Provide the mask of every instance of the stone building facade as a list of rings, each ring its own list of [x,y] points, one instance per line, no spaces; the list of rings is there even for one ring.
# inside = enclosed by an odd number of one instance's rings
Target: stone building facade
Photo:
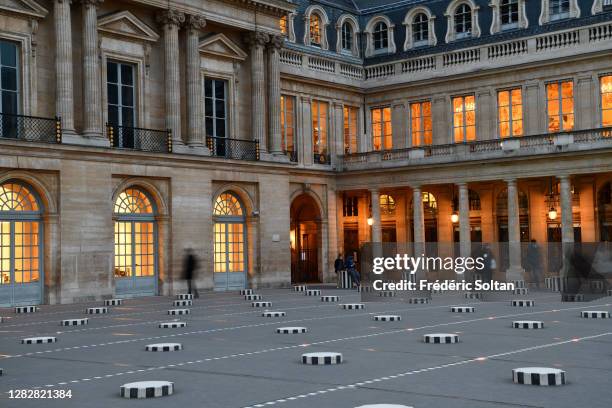
[[[334,1],[237,0],[181,1],[129,0],[0,0],[1,127],[0,132],[0,305],[73,302],[120,296],[168,294],[183,290],[182,265],[185,248],[192,248],[201,263],[196,285],[204,289],[225,290],[334,280],[332,264],[338,253],[357,253],[364,242],[438,242],[469,251],[474,242],[500,242],[501,273],[512,279],[522,277],[521,242],[609,242],[612,236],[612,4],[607,0],[476,0],[383,2],[376,0]]]

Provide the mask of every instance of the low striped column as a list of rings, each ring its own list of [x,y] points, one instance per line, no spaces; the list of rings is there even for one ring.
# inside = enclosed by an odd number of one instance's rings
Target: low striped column
[[[308,353],[302,354],[302,363],[310,365],[330,365],[341,364],[343,360],[342,354],[333,352],[317,352],[313,353]]]
[[[104,301],[104,305],[107,306],[118,306],[122,305],[123,301],[123,299],[108,299]]]
[[[120,388],[120,395],[122,398],[133,399],[154,398],[172,395],[174,392],[174,383],[166,381],[145,381],[141,382],[136,382],[124,384]]]
[[[564,385],[566,382],[565,371],[556,368],[536,367],[527,367],[523,368],[517,368],[512,370],[513,382],[519,384],[543,386],[557,386]]]
[[[75,319],[65,319],[60,322],[61,327],[62,326],[74,326],[87,325],[88,323],[88,318],[79,318]]]
[[[350,275],[348,271],[346,270],[342,270],[337,273],[338,280],[337,287],[343,289],[351,289],[352,287],[352,280]]]
[[[423,336],[423,340],[425,343],[438,344],[449,344],[458,342],[459,336],[455,334],[441,333],[437,333],[435,334],[427,334]]]

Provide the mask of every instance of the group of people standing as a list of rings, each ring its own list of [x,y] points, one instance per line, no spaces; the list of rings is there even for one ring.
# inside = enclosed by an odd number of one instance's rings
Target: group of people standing
[[[356,268],[355,260],[353,255],[347,255],[345,260],[342,258],[342,254],[338,254],[338,258],[335,260],[334,265],[335,272],[338,277],[341,271],[346,270],[351,278],[353,284],[359,287],[360,283],[360,275]]]

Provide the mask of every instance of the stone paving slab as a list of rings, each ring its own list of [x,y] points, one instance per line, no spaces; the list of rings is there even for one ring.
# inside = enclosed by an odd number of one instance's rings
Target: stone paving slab
[[[191,315],[177,317],[189,325],[181,329],[159,329],[157,323],[174,319],[166,314],[176,297],[155,297],[124,300],[123,306],[110,306],[108,315],[89,315],[89,326],[60,327],[60,320],[82,317],[86,307],[100,306],[102,302],[74,305],[42,306],[40,312],[30,315],[16,315],[9,309],[0,309],[0,316],[10,318],[0,324],[0,365],[5,371],[0,380],[0,407],[129,407],[140,402],[119,398],[119,387],[128,382],[161,380],[175,382],[175,395],[146,401],[147,407],[204,407],[208,408],[287,407],[351,408],[368,403],[393,403],[419,407],[569,407],[610,408],[612,399],[612,319],[581,319],[580,310],[612,310],[610,297],[591,302],[561,303],[558,294],[530,292],[537,305],[531,308],[513,308],[508,301],[486,302],[464,299],[461,294],[434,294],[431,304],[409,304],[393,300],[367,303],[364,310],[344,310],[336,303],[322,304],[319,299],[288,290],[255,290],[274,305],[273,310],[286,311],[286,317],[265,318],[237,293],[209,293],[194,301]],[[512,384],[511,369],[528,366],[556,367],[567,371],[568,384],[561,387],[540,387]],[[72,389],[71,400],[8,400],[7,390],[38,387],[44,390]],[[303,352],[340,351],[345,359],[337,366],[305,366],[299,361]],[[456,344],[423,344],[424,333],[458,333],[461,341]],[[171,353],[146,353],[146,344],[180,342],[185,349]],[[322,295],[340,295],[344,304],[362,301],[357,291],[322,288]],[[56,335],[58,343],[26,346],[19,344],[21,337]],[[546,328],[539,330],[511,329],[512,320],[542,320]],[[276,327],[305,326],[309,332],[292,336],[276,335]],[[371,318],[376,314],[401,315],[399,322],[376,322]],[[450,306],[475,306],[475,314],[451,314]]]

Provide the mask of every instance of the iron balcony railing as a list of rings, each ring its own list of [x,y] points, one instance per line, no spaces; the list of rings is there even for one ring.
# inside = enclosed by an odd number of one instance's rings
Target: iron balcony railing
[[[228,138],[220,137],[206,136],[207,144],[212,156],[219,157],[223,157],[227,159],[242,160],[257,161],[260,159],[259,142],[251,140]]]
[[[172,135],[170,130],[158,130],[116,125],[107,123],[106,128],[111,147],[114,148],[129,149],[150,152],[168,153],[172,152]]]
[[[362,152],[339,156],[340,163],[345,167],[362,163],[390,162],[429,158],[439,158],[447,157],[454,160],[459,156],[468,158],[472,154],[514,151],[527,153],[541,151],[542,148],[576,144],[590,144],[598,142],[612,142],[612,127],[599,128],[514,137],[499,139],[482,140],[460,143],[437,145],[426,145],[407,148],[377,151]]]
[[[62,139],[62,134],[61,119],[57,117],[55,118],[49,118],[11,114],[5,113],[0,113],[0,137],[6,139],[12,139],[36,142],[51,143],[61,143]]]

